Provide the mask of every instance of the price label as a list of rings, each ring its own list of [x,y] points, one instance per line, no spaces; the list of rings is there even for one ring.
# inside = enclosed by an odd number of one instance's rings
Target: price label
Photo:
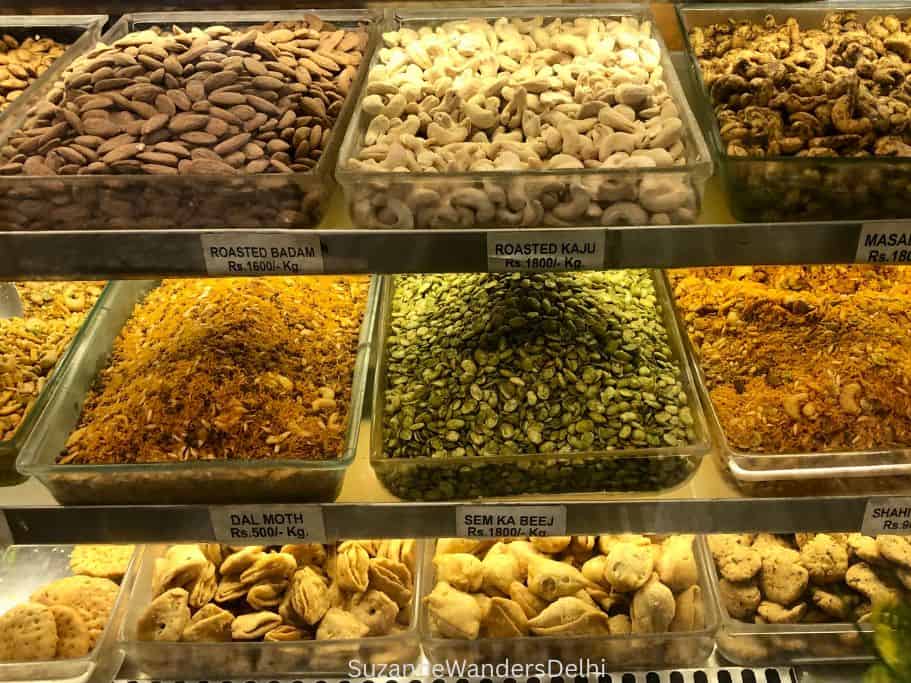
[[[864,520],[860,530],[869,536],[874,536],[878,534],[892,534],[911,535],[911,498],[877,498],[867,501],[867,508],[864,514]]]
[[[488,272],[553,271],[569,271],[603,269],[605,265],[605,231],[594,231],[553,230],[544,232],[512,231],[487,233]]]
[[[911,264],[911,221],[896,221],[894,222],[864,223],[862,226],[855,257],[857,263],[902,264]]]
[[[326,536],[322,509],[317,505],[254,505],[215,507],[210,508],[210,519],[216,541],[228,544],[275,544],[313,542],[325,542]]]
[[[223,233],[207,233],[202,235],[201,242],[207,273],[212,276],[229,275],[290,275],[323,273],[324,267],[320,241],[318,235],[283,232],[263,233],[233,232]]]
[[[460,537],[477,538],[501,538],[558,536],[565,535],[566,525],[566,507],[559,505],[529,506],[521,505],[495,505],[457,506],[456,534]]]
[[[13,536],[4,511],[0,509],[0,547],[12,545],[14,542]]]

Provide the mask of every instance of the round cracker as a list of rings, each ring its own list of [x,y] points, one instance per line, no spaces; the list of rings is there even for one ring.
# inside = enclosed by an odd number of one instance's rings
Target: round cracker
[[[87,626],[81,616],[74,608],[64,605],[51,605],[50,609],[55,620],[58,635],[56,654],[57,659],[66,659],[83,657],[89,653],[91,640]]]
[[[106,625],[115,604],[120,588],[116,583],[107,579],[83,576],[71,576],[53,582],[35,592],[30,599],[45,605],[64,605],[74,608],[82,618],[88,630],[90,638],[90,649],[94,648]]]
[[[15,606],[0,617],[0,642],[5,642],[4,653],[7,661],[32,661],[51,660],[55,656],[58,640],[54,616],[47,606],[31,602]]]
[[[136,547],[132,545],[77,545],[72,551],[70,559],[70,567],[74,574],[109,579],[117,581],[122,580]]]

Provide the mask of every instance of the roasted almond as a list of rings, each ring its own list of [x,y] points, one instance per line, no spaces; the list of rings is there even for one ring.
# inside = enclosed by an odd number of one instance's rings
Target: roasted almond
[[[168,129],[175,134],[180,134],[201,129],[205,127],[210,118],[203,114],[185,113],[180,113],[171,118],[168,124]]]

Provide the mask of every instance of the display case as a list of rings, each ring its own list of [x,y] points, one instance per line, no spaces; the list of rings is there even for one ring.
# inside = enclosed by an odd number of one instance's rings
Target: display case
[[[60,76],[69,64],[84,51],[91,48],[99,38],[109,15],[103,14],[68,15],[19,15],[11,14],[0,16],[0,30],[4,36],[9,36],[11,41],[4,40],[4,53],[17,48],[24,40],[45,38],[53,40],[63,46],[63,52],[48,65],[42,73],[29,73],[28,69],[16,75],[6,68],[6,78],[16,78],[21,83],[3,83],[4,95],[2,107],[3,115],[2,123],[9,125],[22,118],[29,103],[33,101],[35,94],[44,88],[50,82]],[[20,88],[17,96],[11,98],[5,93],[15,85]],[[26,63],[36,67],[33,59]],[[3,64],[8,65],[10,61],[8,56]]]
[[[376,171],[356,166],[372,119],[365,111],[365,99],[378,96],[372,91],[369,74],[359,95],[352,122],[343,143],[336,173],[355,227],[381,229],[423,228],[562,227],[574,225],[625,225],[651,221],[656,224],[692,223],[700,213],[705,184],[712,172],[712,161],[660,36],[655,31],[658,63],[680,124],[677,137],[685,148],[679,160],[665,166],[628,165],[624,167],[563,168],[548,169],[543,162],[526,170],[494,170],[461,171],[419,170]],[[642,5],[612,5],[608,8],[599,6],[512,8],[479,11],[466,9],[397,11],[388,29],[418,32],[441,26],[453,26],[476,17],[486,21],[513,21],[527,24],[542,16],[546,22],[583,22],[593,18],[622,23],[624,17],[650,27],[652,17]],[[612,121],[617,132],[633,129],[630,122]],[[371,61],[371,69],[378,69],[379,52]],[[624,142],[617,150],[633,151],[633,146]],[[643,150],[660,146],[641,143]],[[567,142],[561,157],[571,153]],[[608,45],[611,38],[605,37],[600,44]],[[602,162],[613,147],[607,147]],[[543,199],[552,194],[553,202]],[[371,140],[377,135],[370,129]]]
[[[852,586],[843,583],[844,577],[827,584],[819,583],[817,577],[812,580],[805,595],[795,603],[797,609],[806,612],[800,620],[787,619],[790,623],[771,623],[758,614],[752,620],[748,615],[732,613],[734,608],[741,609],[744,604],[733,594],[747,585],[756,585],[757,581],[729,582],[723,587],[717,560],[708,562],[710,587],[721,612],[721,621],[716,640],[719,653],[727,660],[747,666],[760,662],[792,664],[809,664],[825,662],[872,662],[874,658],[873,626],[870,621],[870,614],[851,620],[847,620],[847,611],[864,605],[860,594],[855,590],[859,585],[852,580]],[[842,622],[833,617],[818,613],[813,624],[812,610],[823,604],[830,608],[823,600],[843,600],[846,606]],[[851,566],[866,572],[872,572],[871,567],[854,556],[858,549],[854,547],[849,551]],[[886,576],[891,570],[887,561],[879,561],[873,581]],[[761,579],[757,583],[765,589],[771,582]],[[725,590],[730,593],[731,609],[725,601]],[[837,543],[843,543],[848,534],[831,534],[842,539]],[[848,555],[844,568],[848,569]],[[810,538],[814,534],[802,534]],[[802,566],[810,564],[802,560]]]
[[[570,632],[560,635],[518,635],[514,637],[493,637],[483,634],[474,639],[442,636],[433,624],[426,598],[438,580],[434,564],[434,544],[428,545],[421,569],[425,599],[420,614],[420,631],[425,654],[430,662],[443,665],[447,662],[465,661],[493,664],[505,661],[528,666],[545,666],[551,661],[562,662],[590,661],[609,668],[658,669],[685,668],[697,666],[708,658],[714,648],[714,634],[719,622],[716,602],[710,591],[710,565],[703,541],[698,538],[693,545],[698,571],[698,585],[701,590],[705,624],[696,629],[667,631],[656,633],[637,632],[622,634],[581,635]]]
[[[93,680],[111,680],[118,672],[123,660],[123,653],[116,648],[116,633],[125,610],[133,579],[133,563],[131,562],[121,583],[118,596],[102,633],[98,636],[96,644],[89,653],[82,657],[0,663],[0,681],[76,681],[83,683]],[[17,604],[28,601],[30,596],[49,582],[71,576],[70,557],[74,546],[21,546],[15,545],[5,549],[0,557],[0,615]]]
[[[106,287],[101,296],[91,308],[83,322],[56,363],[45,383],[31,406],[26,412],[11,439],[0,440],[0,486],[20,483],[24,477],[16,470],[15,465],[19,453],[28,439],[40,415],[53,392],[63,368],[69,364],[69,357],[79,345],[82,336],[96,316],[100,315],[111,295],[111,287]]]
[[[18,460],[18,470],[42,481],[58,501],[65,504],[197,503],[260,502],[309,502],[332,501],[339,493],[345,473],[354,458],[360,431],[374,317],[378,306],[378,290],[374,282],[369,294],[360,334],[352,382],[352,400],[348,420],[346,445],[336,459],[320,461],[286,459],[234,461],[225,460],[99,465],[58,464],[57,459],[80,419],[83,404],[98,375],[107,365],[115,340],[136,306],[157,283],[153,281],[123,281],[113,285],[102,315],[97,316],[86,329],[83,340],[69,357],[67,365],[60,370],[59,387],[41,414],[34,437],[27,442]]]
[[[137,634],[137,624],[153,597],[156,560],[162,557],[167,547],[154,545],[145,548],[139,561],[134,589],[130,596],[130,605],[119,635],[120,644],[145,677],[157,679],[168,677],[193,677],[202,679],[215,677],[261,677],[309,675],[330,677],[343,675],[350,670],[351,662],[357,662],[366,667],[394,664],[400,666],[415,666],[420,656],[417,621],[419,600],[416,596],[407,609],[407,622],[397,633],[382,636],[328,640],[303,640],[279,642],[171,642],[140,640]],[[414,595],[419,596],[422,579],[417,570],[423,564],[424,542],[418,542],[415,556],[414,577]]]
[[[334,187],[333,172],[339,145],[350,115],[353,97],[345,98],[316,165],[310,172],[254,173],[228,173],[224,170],[186,175],[153,173],[138,175],[120,172],[46,177],[5,175],[0,183],[0,230],[70,230],[75,226],[100,230],[123,229],[202,228],[229,222],[233,228],[312,228],[321,221]],[[376,14],[367,10],[295,10],[283,11],[140,13],[123,15],[103,36],[104,42],[114,43],[128,34],[158,26],[174,26],[187,30],[195,26],[219,25],[242,29],[270,22],[296,21],[314,14],[343,28],[366,27],[369,39],[350,91],[356,90],[377,39]],[[29,118],[42,111],[42,104],[61,88],[55,77],[62,74],[58,68],[33,89],[19,116],[8,116],[0,125],[0,141],[6,144]],[[95,41],[84,40],[73,51],[72,57],[88,55]],[[25,105],[34,107],[24,112]]]
[[[799,220],[816,221],[847,219],[867,220],[908,217],[908,207],[898,198],[906,194],[911,174],[911,166],[905,156],[871,156],[867,154],[846,156],[742,156],[729,153],[714,112],[712,95],[704,82],[698,58],[690,38],[691,30],[719,23],[748,21],[762,24],[768,16],[783,25],[790,17],[796,20],[801,29],[820,29],[827,15],[853,13],[861,24],[874,16],[893,15],[903,21],[909,16],[907,8],[899,3],[851,2],[828,2],[824,3],[785,3],[780,5],[688,3],[677,8],[689,62],[690,75],[697,87],[692,104],[712,148],[732,213],[738,220],[755,222]]]
[[[689,299],[685,305],[675,304],[679,324],[684,331],[683,342],[698,379],[698,390],[716,446],[715,452],[722,470],[748,496],[797,496],[850,491],[876,493],[905,490],[911,483],[911,452],[899,446],[850,449],[849,445],[800,451],[789,446],[782,448],[766,444],[774,415],[783,401],[776,392],[756,430],[751,433],[739,425],[741,444],[744,439],[755,438],[753,450],[733,444],[727,433],[709,387],[724,393],[740,382],[741,411],[731,409],[730,402],[724,407],[727,425],[733,426],[740,413],[756,414],[755,405],[746,399],[764,390],[774,392],[800,374],[799,369],[784,362],[785,356],[766,355],[755,367],[758,384],[747,389],[749,375],[737,377],[737,353],[743,352],[738,341],[765,334],[776,329],[799,331],[804,328],[832,332],[833,340],[822,352],[833,357],[836,374],[818,372],[812,363],[808,375],[817,400],[824,401],[829,394],[837,397],[838,410],[845,414],[846,398],[851,347],[848,338],[855,324],[848,322],[852,296],[876,297],[857,304],[858,310],[871,310],[874,321],[888,318],[889,297],[878,292],[889,279],[869,285],[862,278],[852,279],[850,269],[828,271],[833,276],[832,285],[800,283],[801,269],[766,268],[767,278],[760,286],[769,290],[751,290],[742,303],[728,309],[725,328],[732,331],[727,343],[733,350],[724,360],[730,365],[730,376],[725,375],[718,360],[718,344],[724,340],[715,328],[700,328],[700,323],[708,324],[718,316],[717,302],[705,302],[699,310]],[[675,271],[676,285],[686,297],[686,278],[690,273],[708,283],[706,291],[729,292],[731,303],[737,299],[730,288],[737,281],[734,269]],[[788,297],[805,293],[817,297],[818,317],[809,303],[805,322],[784,317],[774,318],[776,305],[784,313]],[[794,433],[838,434],[810,411],[810,418],[799,412],[789,427]],[[712,377],[708,377],[692,335],[711,343]],[[889,419],[883,411],[868,411],[864,416],[858,404],[858,418],[848,417],[849,421],[872,424]],[[807,342],[802,348],[807,359],[819,355]],[[787,282],[794,277],[797,289],[789,290]],[[872,377],[861,371],[860,380],[867,383]],[[823,309],[831,308],[835,315],[828,319]],[[865,353],[869,350],[864,336],[861,343]],[[813,383],[813,376],[831,378]],[[887,333],[879,335],[885,345]],[[755,270],[741,266],[742,272]],[[786,299],[778,301],[782,291]],[[792,395],[801,395],[796,387]]]
[[[651,490],[658,491],[678,486],[693,475],[711,445],[706,422],[701,411],[690,366],[686,356],[663,274],[655,270],[651,275],[659,311],[678,372],[677,377],[686,395],[692,418],[695,437],[692,443],[678,446],[659,445],[589,452],[555,453],[536,452],[523,454],[467,457],[432,457],[394,458],[385,453],[384,419],[386,415],[386,385],[387,341],[390,333],[395,277],[382,278],[382,302],[374,354],[376,361],[373,392],[371,464],[381,482],[394,494],[406,500],[452,500],[536,494],[549,494],[594,491],[630,492]]]

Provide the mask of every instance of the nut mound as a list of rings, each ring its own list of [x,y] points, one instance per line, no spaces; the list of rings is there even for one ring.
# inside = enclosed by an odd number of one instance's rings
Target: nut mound
[[[385,45],[369,75],[362,107],[361,150],[346,165],[351,170],[390,175],[389,180],[371,175],[350,203],[355,223],[380,228],[464,228],[503,225],[514,226],[592,224],[612,225],[690,223],[698,213],[699,199],[685,174],[673,171],[689,161],[684,120],[668,88],[659,41],[652,37],[652,23],[632,17],[556,19],[540,18],[457,19],[434,26],[404,27],[383,35]],[[493,172],[483,190],[469,182],[398,183],[394,175],[410,172]],[[628,169],[632,172],[570,177],[561,170]],[[510,178],[516,171],[557,171],[525,180]],[[640,177],[631,171],[646,169]]]
[[[875,16],[863,23],[855,12],[829,12],[819,29],[802,28],[793,16],[780,23],[769,15],[762,24],[742,21],[692,28],[689,38],[701,66],[704,82],[710,93],[727,153],[734,156],[911,156],[911,140],[908,115],[911,95],[904,82],[911,65],[911,21],[888,15]]]

